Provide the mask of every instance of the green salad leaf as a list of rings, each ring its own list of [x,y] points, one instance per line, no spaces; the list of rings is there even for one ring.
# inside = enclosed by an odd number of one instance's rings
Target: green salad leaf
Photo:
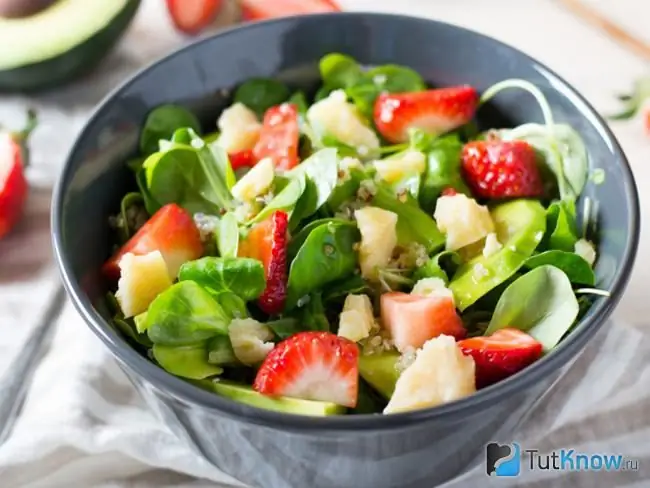
[[[543,265],[528,272],[514,282],[506,289],[498,302],[486,333],[488,336],[501,328],[510,327],[515,327],[528,333],[542,344],[546,353],[555,347],[574,323],[579,311],[578,301],[573,291],[568,277],[562,270],[550,265]]]
[[[295,334],[305,330],[298,319],[294,317],[284,317],[279,319],[270,321],[264,324],[268,326],[279,340],[283,340]]]
[[[323,304],[322,293],[318,292],[313,292],[309,297],[309,299],[305,305],[298,309],[300,313],[299,322],[305,330],[320,331],[330,331],[330,325],[325,312],[325,308]]]
[[[192,379],[202,379],[222,374],[223,369],[208,362],[208,353],[204,344],[192,345],[177,347],[172,347],[159,344],[154,344],[152,351],[154,359],[168,372],[180,377]]]
[[[284,211],[291,215],[299,200],[305,191],[307,185],[306,176],[302,173],[297,173],[290,179],[283,188],[249,223],[251,225],[263,221],[276,211]]]
[[[239,86],[235,92],[234,97],[235,102],[239,102],[245,105],[256,113],[260,118],[270,108],[286,101],[290,95],[289,89],[282,83],[276,80],[263,78],[250,79]]]
[[[216,336],[208,341],[206,345],[207,353],[207,359],[210,364],[220,366],[236,366],[240,365],[240,361],[236,358],[229,336]]]
[[[219,335],[227,335],[230,319],[211,294],[194,281],[181,281],[160,294],[151,304],[148,310],[146,320],[146,327],[149,338],[153,343],[168,346],[178,346],[193,345]]]
[[[546,211],[547,229],[540,245],[541,249],[559,250],[573,252],[578,239],[575,206],[572,201],[561,201],[559,202],[553,202]]]
[[[316,227],[307,237],[291,263],[289,272],[286,310],[291,310],[301,298],[319,290],[327,284],[344,278],[352,274],[357,265],[357,258],[354,246],[360,239],[359,231],[353,222],[329,222]]]
[[[182,265],[179,272],[179,282],[191,280],[219,293],[229,291],[246,301],[256,300],[264,290],[266,283],[263,266],[260,261],[248,258],[222,257],[205,257],[189,262]]]
[[[236,215],[232,212],[228,212],[220,219],[217,231],[217,246],[220,256],[226,258],[233,258],[237,257],[239,242],[239,224]]]
[[[572,283],[593,287],[595,284],[595,273],[587,261],[577,254],[573,252],[569,252],[557,250],[550,250],[530,257],[524,264],[524,268],[533,269],[545,265],[551,265],[563,271]]]
[[[454,273],[461,264],[462,260],[459,254],[454,251],[442,251],[429,259],[423,266],[417,268],[413,274],[413,278],[415,281],[426,278],[440,278],[447,284],[449,281],[449,276],[453,276]]]
[[[159,106],[150,112],[147,117],[143,126],[140,137],[140,150],[143,155],[146,156],[158,151],[160,140],[170,140],[176,130],[182,128],[188,128],[199,133],[201,129],[200,122],[192,112],[181,106],[172,104],[168,104]]]

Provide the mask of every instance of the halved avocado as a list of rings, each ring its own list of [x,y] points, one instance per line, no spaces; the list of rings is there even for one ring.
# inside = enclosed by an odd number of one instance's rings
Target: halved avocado
[[[390,400],[400,373],[396,367],[400,357],[399,353],[389,353],[362,355],[359,358],[359,372],[361,377],[371,386],[386,399]]]
[[[140,0],[57,0],[50,6],[31,16],[18,18],[0,18],[0,71],[0,91],[33,91],[54,87],[71,80],[93,69],[117,42],[133,18],[140,4]]]
[[[248,386],[238,384],[226,381],[210,381],[206,380],[195,383],[220,395],[242,403],[264,409],[287,413],[311,416],[327,416],[344,414],[347,408],[331,403],[307,400],[285,397],[272,397],[260,394]]]

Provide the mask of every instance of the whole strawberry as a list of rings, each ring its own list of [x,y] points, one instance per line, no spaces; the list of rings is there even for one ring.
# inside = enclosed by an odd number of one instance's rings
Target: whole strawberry
[[[463,176],[475,197],[493,199],[526,197],[531,198],[538,198],[544,195],[544,184],[538,167],[535,149],[527,142],[519,140],[505,141],[492,137],[487,140],[475,141],[465,144],[461,155]]]

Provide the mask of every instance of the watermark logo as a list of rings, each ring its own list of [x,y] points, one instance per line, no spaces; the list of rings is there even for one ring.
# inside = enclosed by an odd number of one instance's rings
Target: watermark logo
[[[486,448],[486,471],[489,476],[506,477],[514,477],[520,475],[521,465],[521,451],[520,447],[517,443],[507,444],[489,443]]]
[[[538,449],[526,449],[522,451],[518,443],[502,444],[493,442],[486,445],[486,472],[488,476],[505,477],[514,477],[519,476],[522,470],[535,471],[546,471],[550,470],[575,472],[584,471],[602,471],[606,472],[619,471],[637,471],[639,467],[638,460],[626,457],[620,454],[602,453],[586,453],[577,451],[573,449],[562,449],[545,454],[541,454]]]

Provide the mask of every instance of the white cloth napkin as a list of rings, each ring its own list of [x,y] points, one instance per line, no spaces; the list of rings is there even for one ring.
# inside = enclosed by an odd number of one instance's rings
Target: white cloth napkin
[[[40,365],[12,437],[0,449],[0,484],[1,488],[86,487],[225,487],[242,486],[198,457],[154,418],[109,354],[68,304],[56,327],[53,344]],[[525,473],[517,480],[520,487],[571,486],[581,487],[646,486],[650,471],[650,449],[647,442],[650,427],[650,330],[623,325],[644,323],[648,316],[646,250],[650,242],[644,229],[638,267],[616,316],[621,320],[603,333],[531,414],[531,419],[513,440],[542,452],[563,447],[589,452],[618,453],[638,459],[640,471],[611,474],[587,473],[563,474],[548,472]],[[33,137],[33,166],[29,172],[32,190],[26,217],[12,237],[0,241],[0,375],[4,371],[41,310],[54,282],[48,227],[50,188],[69,147],[94,104],[129,73],[187,41],[169,28],[162,1],[145,0],[135,23],[125,40],[97,73],[62,90],[37,97],[0,97],[0,121],[18,124],[26,106],[36,106],[43,122]],[[611,93],[628,89],[632,79],[646,70],[644,64],[545,0],[495,0],[486,3],[475,0],[404,0],[396,3],[383,0],[349,0],[340,2],[348,9],[392,11],[433,17],[474,28],[516,45],[554,67],[603,110],[610,109]],[[634,168],[641,188],[650,177],[645,162],[650,151],[650,140],[645,138],[638,122],[614,126]],[[452,488],[489,485],[481,465],[476,470],[445,486]],[[632,4],[638,18],[650,16],[650,4],[642,0],[622,0],[616,4],[628,10]],[[531,11],[545,22],[530,23]],[[498,486],[512,486],[503,479],[498,479]],[[642,208],[650,208],[642,195]],[[553,24],[553,36],[546,28]]]

